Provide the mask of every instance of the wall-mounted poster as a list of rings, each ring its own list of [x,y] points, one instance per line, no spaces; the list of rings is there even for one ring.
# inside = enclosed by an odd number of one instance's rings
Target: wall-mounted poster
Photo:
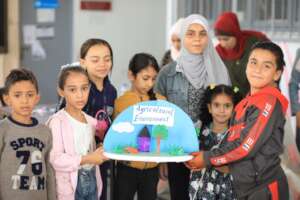
[[[80,3],[80,8],[83,10],[97,10],[108,11],[112,9],[112,0],[81,0]]]
[[[104,150],[106,156],[112,159],[133,161],[156,162],[183,162],[191,159],[193,157],[189,153],[199,151],[199,145],[196,131],[193,123],[189,116],[185,112],[175,105],[166,101],[159,100],[157,101],[147,101],[136,104],[123,111],[114,121],[104,139]]]

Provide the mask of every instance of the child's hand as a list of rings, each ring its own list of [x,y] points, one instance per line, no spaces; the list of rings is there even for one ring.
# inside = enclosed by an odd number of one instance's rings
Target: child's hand
[[[225,173],[229,173],[230,171],[228,166],[224,166],[220,167],[216,167],[214,168],[220,172]]]
[[[100,163],[97,164],[101,164],[106,161],[110,159],[108,158],[103,154],[104,152],[103,146],[101,146],[97,148],[93,153],[96,153],[98,157],[101,157],[99,158],[103,161]]]
[[[99,147],[93,152],[85,156],[82,156],[82,159],[80,164],[82,165],[87,164],[92,164],[97,165],[101,164],[105,161],[109,159],[103,155],[103,153],[104,151],[102,146],[101,146]]]
[[[185,164],[190,170],[201,169],[205,167],[205,165],[203,155],[203,151],[199,151],[201,152],[194,152],[190,154],[195,157],[191,160],[185,163]]]
[[[168,171],[167,164],[165,163],[163,163],[159,165],[159,175],[160,179],[164,180],[164,181],[168,179]]]

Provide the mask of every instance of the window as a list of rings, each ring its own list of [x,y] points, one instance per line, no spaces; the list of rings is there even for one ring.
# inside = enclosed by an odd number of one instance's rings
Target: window
[[[296,0],[295,3],[295,8],[294,6],[295,9],[294,20],[296,23],[300,23],[300,1],[298,0]]]
[[[213,15],[213,4],[211,0],[200,0],[199,3],[199,13],[206,17],[209,20],[213,20],[214,16]]]
[[[300,26],[300,0],[183,0],[193,8],[191,9],[186,9],[185,14],[186,16],[192,13],[199,13],[206,17],[212,25],[220,13],[227,11],[231,11],[236,13],[239,19],[241,27],[248,29],[258,30],[272,34],[272,37],[277,35],[281,38],[291,39],[296,38],[293,36],[297,34],[298,40],[300,36],[299,32]],[[286,34],[281,34],[284,32]],[[190,3],[193,2],[193,5]]]
[[[287,12],[288,12],[289,4],[290,1],[288,0],[256,0],[255,5],[255,10],[254,14],[255,18],[254,17],[255,21],[259,21],[266,22],[269,20],[272,20],[280,22],[284,22],[288,21],[289,18]]]

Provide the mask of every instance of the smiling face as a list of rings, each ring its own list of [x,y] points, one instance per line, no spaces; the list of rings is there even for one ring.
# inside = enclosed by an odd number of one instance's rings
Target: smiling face
[[[20,122],[25,122],[29,120],[31,118],[32,112],[35,106],[36,106],[40,99],[40,97],[37,92],[36,88],[32,82],[24,80],[25,81],[19,81],[10,86],[9,90],[7,95],[5,95],[5,101],[12,111],[12,117],[16,120]]]
[[[232,98],[227,95],[222,93],[217,95],[212,99],[212,100],[210,104],[206,105],[208,106],[208,109],[211,114],[213,119],[213,123],[218,124],[227,124],[232,114],[234,106],[233,103]]]
[[[66,102],[66,107],[67,109],[78,110],[82,110],[82,109],[86,104],[88,100],[89,90],[90,86],[89,85],[89,81],[87,76],[81,73],[71,72],[70,72],[65,81],[65,83],[62,90],[59,87],[58,91],[59,95],[65,98]]]
[[[104,45],[95,45],[91,47],[90,47],[86,54],[85,58],[81,59],[80,58],[81,66],[86,69],[88,73],[92,80],[99,79],[103,79],[108,75],[112,68],[112,57],[110,51],[108,47]]]
[[[249,57],[247,66],[246,71],[247,78],[250,84],[250,88],[251,94],[252,94],[267,86],[272,86],[276,85],[276,80],[277,82],[280,78],[282,71],[277,69],[276,59],[275,55],[268,50],[260,49],[257,49],[253,50]]]
[[[157,74],[157,71],[151,66],[149,66],[141,70],[135,75],[130,71],[129,72],[129,79],[132,83],[132,90],[138,94],[141,95],[147,95],[147,94],[151,88],[152,89],[154,86]]]
[[[188,28],[185,34],[183,43],[188,52],[192,54],[202,54],[206,47],[207,47],[208,41],[208,34],[204,27],[203,26],[199,24],[193,23]]]

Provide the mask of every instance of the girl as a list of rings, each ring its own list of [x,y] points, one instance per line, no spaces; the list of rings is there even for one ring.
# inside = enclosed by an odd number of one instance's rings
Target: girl
[[[206,90],[203,99],[203,103],[201,107],[201,113],[200,118],[202,122],[202,126],[200,130],[200,146],[201,150],[209,150],[218,146],[221,145],[222,140],[226,135],[226,130],[228,129],[229,121],[233,111],[233,109],[240,99],[237,86],[233,90],[231,87],[224,85],[210,85]],[[200,171],[192,171],[190,180],[189,193],[191,200],[198,199],[196,200],[208,199],[206,200],[236,199],[232,184],[232,176],[227,173],[223,173],[214,168],[207,168]]]
[[[225,66],[215,50],[211,39],[209,27],[207,20],[203,17],[199,15],[191,15],[184,19],[180,35],[181,41],[181,47],[180,54],[176,62],[173,62],[163,67],[158,76],[155,88],[156,92],[165,96],[166,96],[167,100],[177,105],[187,113],[196,124],[199,119],[201,99],[205,88],[212,83],[229,85],[230,83],[229,77]],[[189,198],[188,190],[190,171],[181,163],[168,163],[168,169],[171,198],[173,200],[188,200]]]
[[[80,64],[87,72],[91,85],[87,103],[82,110],[89,115],[96,118],[101,121],[102,126],[97,129],[96,134],[96,143],[98,144],[103,142],[103,139],[107,130],[110,125],[114,104],[117,94],[115,87],[111,84],[108,76],[112,69],[113,63],[113,54],[112,49],[109,43],[102,39],[91,38],[84,42],[81,47],[80,52]],[[101,200],[106,200],[108,191],[107,190],[107,179],[109,178],[108,174],[114,174],[114,169],[113,162],[106,162],[100,166],[101,170],[101,175],[103,182],[103,192],[101,196]],[[60,109],[64,107],[64,103],[61,104]],[[112,182],[114,177],[110,177]]]
[[[165,98],[153,92],[153,88],[159,68],[156,59],[151,55],[144,53],[139,53],[134,55],[129,64],[128,77],[132,84],[131,90],[126,92],[116,100],[114,116],[115,117],[126,108],[139,102],[150,100],[163,99]],[[133,200],[135,192],[137,191],[139,200],[156,200],[156,188],[158,180],[158,169],[156,163],[134,162],[117,162],[117,185],[116,192],[118,200]]]
[[[94,200],[100,197],[102,189],[102,183],[99,170],[98,165],[103,163],[106,159],[103,155],[103,150],[101,146],[95,150],[94,136],[94,132],[96,124],[96,120],[83,112],[82,111],[88,99],[90,84],[86,71],[80,67],[67,67],[61,70],[59,77],[58,90],[59,95],[65,99],[66,103],[65,108],[59,111],[48,119],[48,125],[52,131],[53,139],[53,148],[50,154],[50,160],[56,172],[56,179],[58,199],[63,200],[79,200],[87,199]]]
[[[82,44],[80,51],[80,63],[83,68],[87,71],[91,84],[90,92],[87,104],[86,105],[83,110],[88,114],[96,118],[101,121],[103,126],[99,127],[100,128],[97,132],[96,143],[102,143],[106,132],[110,124],[114,106],[114,102],[117,96],[117,93],[115,88],[110,82],[108,75],[112,71],[113,63],[113,52],[111,47],[109,43],[102,39],[96,39],[92,38],[94,39],[89,39]],[[108,195],[107,183],[109,178],[113,186],[114,176],[114,163],[112,160],[111,162],[107,162],[100,166],[101,175],[103,182],[103,193],[101,196],[101,200],[106,200]],[[111,188],[111,197],[112,195],[112,186]],[[108,176],[111,174],[111,177]]]

